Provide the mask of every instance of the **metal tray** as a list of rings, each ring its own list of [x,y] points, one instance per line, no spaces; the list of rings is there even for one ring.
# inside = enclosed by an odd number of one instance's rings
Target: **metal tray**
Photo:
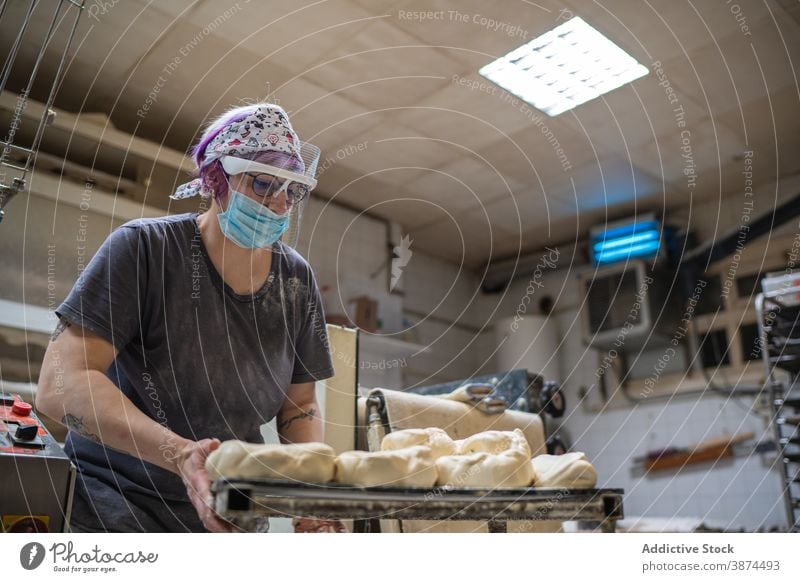
[[[509,520],[565,520],[599,522],[603,531],[614,531],[615,522],[623,517],[622,489],[569,489],[547,488],[484,489],[364,487],[335,484],[320,485],[262,480],[221,480],[212,485],[215,509],[224,518],[247,530],[255,531],[257,523],[265,517],[304,517],[320,519],[352,519],[363,522],[385,519],[399,520],[412,519],[439,520],[484,520],[489,522],[490,531],[505,531],[505,522]],[[367,523],[357,523],[354,529],[365,532],[370,529]]]

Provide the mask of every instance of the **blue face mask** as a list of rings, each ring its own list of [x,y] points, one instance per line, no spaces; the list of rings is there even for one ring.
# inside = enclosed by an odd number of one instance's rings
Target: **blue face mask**
[[[255,201],[238,191],[230,190],[226,210],[218,214],[218,221],[223,234],[230,240],[240,247],[249,249],[266,248],[270,246],[282,236],[289,226],[289,214],[279,215],[270,210],[265,206]]]

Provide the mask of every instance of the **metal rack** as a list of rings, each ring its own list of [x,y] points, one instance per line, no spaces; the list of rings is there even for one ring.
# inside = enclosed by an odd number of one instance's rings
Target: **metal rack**
[[[220,516],[248,531],[258,531],[264,517],[292,517],[299,516],[322,519],[354,519],[354,532],[376,532],[375,523],[381,519],[467,520],[486,520],[491,533],[504,533],[508,520],[535,520],[584,521],[599,523],[602,532],[615,532],[616,521],[623,518],[623,491],[619,489],[570,489],[548,488],[494,489],[455,489],[442,487],[433,489],[409,489],[389,487],[359,487],[336,484],[318,485],[280,481],[220,479],[212,484],[215,509]]]
[[[767,371],[767,394],[772,406],[772,426],[779,457],[778,461],[782,475],[782,488],[789,529],[795,532],[800,531],[800,274],[767,277],[763,282],[763,293],[758,295],[755,302],[758,319],[761,353]]]
[[[5,205],[16,195],[25,191],[27,175],[32,169],[46,126],[52,123],[56,113],[51,109],[67,62],[68,51],[74,37],[86,0],[61,0],[44,3],[31,0],[24,6],[22,1],[10,3],[6,0],[0,0],[0,26],[16,33],[0,68],[0,93],[6,90],[13,72],[27,78],[17,96],[17,101],[8,126],[3,128],[0,137],[0,222],[3,218]],[[46,100],[42,116],[37,120],[24,120],[23,115],[36,82],[43,83],[39,75],[42,70],[46,51],[58,51],[61,55],[55,71],[46,81]],[[18,55],[23,45],[36,48],[37,52],[32,62],[18,61]],[[29,144],[23,145],[18,144],[20,134],[27,134],[31,136]],[[63,27],[65,34],[58,34]],[[27,123],[33,124],[28,129]]]

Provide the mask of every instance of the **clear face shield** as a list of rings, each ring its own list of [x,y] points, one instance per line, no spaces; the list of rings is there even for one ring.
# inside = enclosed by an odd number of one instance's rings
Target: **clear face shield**
[[[252,189],[257,196],[268,198],[276,197],[281,191],[285,193],[288,207],[289,219],[289,227],[281,238],[284,243],[295,248],[298,242],[303,211],[317,182],[315,178],[320,156],[320,149],[312,144],[301,143],[299,150],[305,169],[302,173],[286,169],[281,167],[232,156],[224,156],[219,160],[225,172],[231,175],[244,173],[252,179]]]

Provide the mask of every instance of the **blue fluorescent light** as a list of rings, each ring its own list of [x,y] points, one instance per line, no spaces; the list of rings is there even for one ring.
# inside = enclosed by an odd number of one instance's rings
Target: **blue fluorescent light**
[[[597,254],[595,259],[597,263],[605,263],[646,256],[654,256],[658,252],[660,245],[660,239],[639,244],[616,250],[607,251]]]
[[[649,231],[638,234],[616,238],[610,238],[605,232],[604,240],[595,243],[593,247],[595,253],[599,253],[624,246],[630,246],[642,242],[654,240],[659,238],[659,232],[656,230],[649,230]]]
[[[621,226],[615,227],[605,231],[595,238],[613,239],[635,233],[650,230],[659,230],[660,226],[659,221],[649,220],[650,221],[639,222],[628,224]]]

